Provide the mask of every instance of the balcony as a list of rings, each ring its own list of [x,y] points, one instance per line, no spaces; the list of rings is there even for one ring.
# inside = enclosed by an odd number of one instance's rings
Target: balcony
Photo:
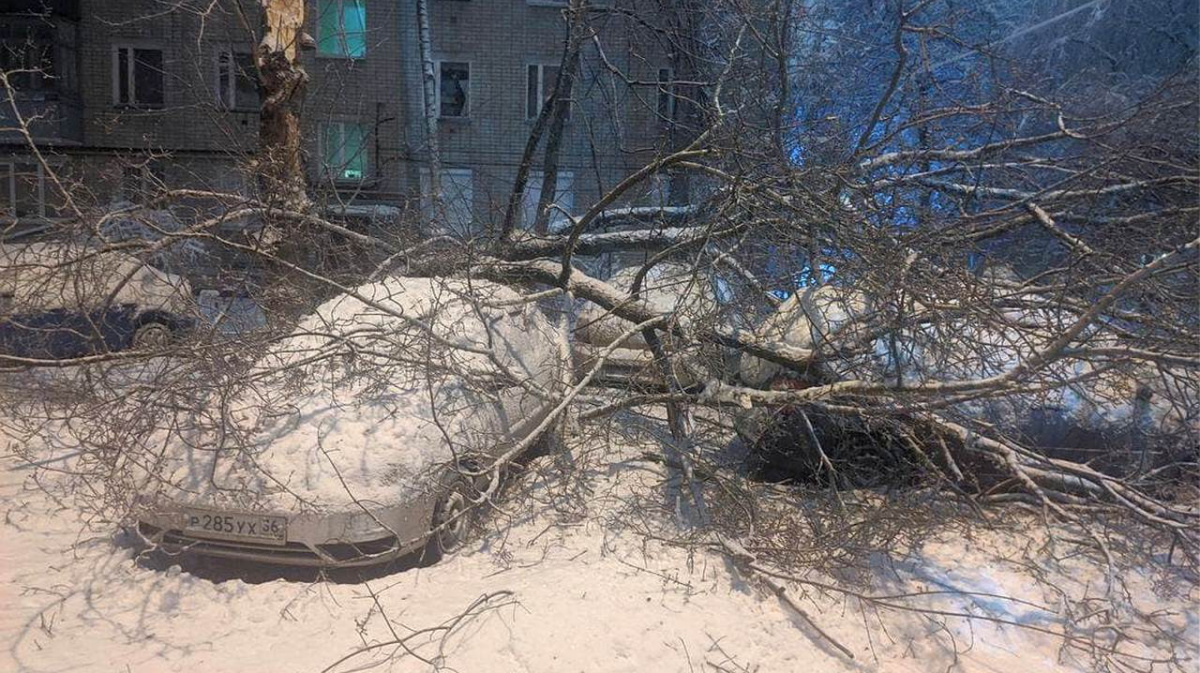
[[[37,142],[52,145],[65,145],[82,143],[82,110],[79,102],[67,100],[23,98],[18,92],[16,99],[16,115],[7,95],[0,93],[0,144],[21,144],[26,142],[24,135],[20,130],[20,122],[24,122],[32,138]]]
[[[74,19],[78,14],[78,2],[52,2],[48,0],[8,3],[0,16],[0,71],[6,74],[7,87],[0,86],[0,143],[24,142],[23,126],[35,140],[51,144],[69,144],[82,142],[82,114],[78,92],[78,26]]]
[[[80,0],[5,0],[0,14],[13,14],[44,17],[49,16],[61,17],[75,21],[80,21],[81,5]]]

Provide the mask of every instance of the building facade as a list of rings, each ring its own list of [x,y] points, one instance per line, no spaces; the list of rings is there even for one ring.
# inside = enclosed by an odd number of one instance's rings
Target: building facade
[[[46,224],[144,198],[165,187],[243,193],[248,185],[245,169],[257,146],[260,96],[252,53],[262,29],[259,3],[242,1],[140,0],[10,0],[0,4],[0,70],[6,74],[0,119],[0,216],[8,226]],[[418,222],[430,178],[415,5],[385,0],[307,0],[303,64],[309,76],[303,112],[306,164],[313,195],[329,208],[384,206]],[[442,190],[451,227],[482,235],[498,226],[534,121],[556,78],[566,38],[565,3],[552,0],[429,0],[437,101]],[[596,34],[584,51],[559,158],[559,188],[554,201],[567,211],[578,210],[670,145],[677,104],[671,51],[640,35],[630,13],[604,4],[589,22]],[[679,203],[687,195],[670,193],[663,178],[633,196],[640,204]],[[537,152],[521,218],[527,222],[539,195],[541,151]]]

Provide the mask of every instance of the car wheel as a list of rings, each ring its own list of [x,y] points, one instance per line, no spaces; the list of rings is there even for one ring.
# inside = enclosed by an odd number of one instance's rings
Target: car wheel
[[[455,473],[449,480],[449,484],[435,504],[431,525],[431,535],[426,548],[425,558],[429,562],[435,562],[445,556],[461,550],[474,526],[476,515],[473,505],[473,497],[477,496],[478,491],[471,480]]]
[[[165,324],[154,322],[149,322],[138,327],[134,334],[132,344],[134,349],[157,350],[162,349],[169,345],[172,335],[170,330]]]

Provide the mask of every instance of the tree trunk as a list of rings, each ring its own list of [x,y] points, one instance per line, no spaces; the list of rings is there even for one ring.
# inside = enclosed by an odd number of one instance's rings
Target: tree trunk
[[[563,61],[555,86],[552,102],[554,107],[545,152],[543,165],[544,175],[533,230],[540,235],[547,234],[550,215],[549,205],[554,201],[557,192],[558,165],[562,136],[572,101],[573,84],[578,72],[584,30],[585,0],[571,0],[569,15],[569,33]]]
[[[432,53],[432,43],[429,16],[428,0],[417,0],[418,37],[422,70],[424,118],[429,166],[429,198],[432,212],[437,220],[443,215],[441,181],[441,169],[438,136],[437,82]]]
[[[307,195],[301,140],[300,112],[308,77],[299,61],[299,48],[305,17],[305,0],[261,0],[265,12],[266,26],[256,57],[263,94],[260,118],[260,146],[257,171],[264,182],[264,192],[282,208],[299,211],[307,210],[309,203]]]

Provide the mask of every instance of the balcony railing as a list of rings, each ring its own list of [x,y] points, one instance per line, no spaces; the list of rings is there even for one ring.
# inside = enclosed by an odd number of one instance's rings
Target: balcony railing
[[[7,73],[7,87],[0,86],[0,142],[24,142],[24,128],[35,139],[42,142],[64,144],[82,142],[82,116],[78,93],[78,2],[55,0],[9,1],[0,4],[0,69]]]
[[[75,21],[79,21],[81,12],[81,0],[4,0],[0,5],[0,14],[50,15],[63,17]]]
[[[16,103],[16,115],[4,92],[0,91],[0,143],[26,143],[25,134],[20,130],[23,122],[33,140],[49,144],[68,144],[81,143],[83,138],[81,106],[73,100],[62,98],[55,100],[23,98],[18,92]]]

